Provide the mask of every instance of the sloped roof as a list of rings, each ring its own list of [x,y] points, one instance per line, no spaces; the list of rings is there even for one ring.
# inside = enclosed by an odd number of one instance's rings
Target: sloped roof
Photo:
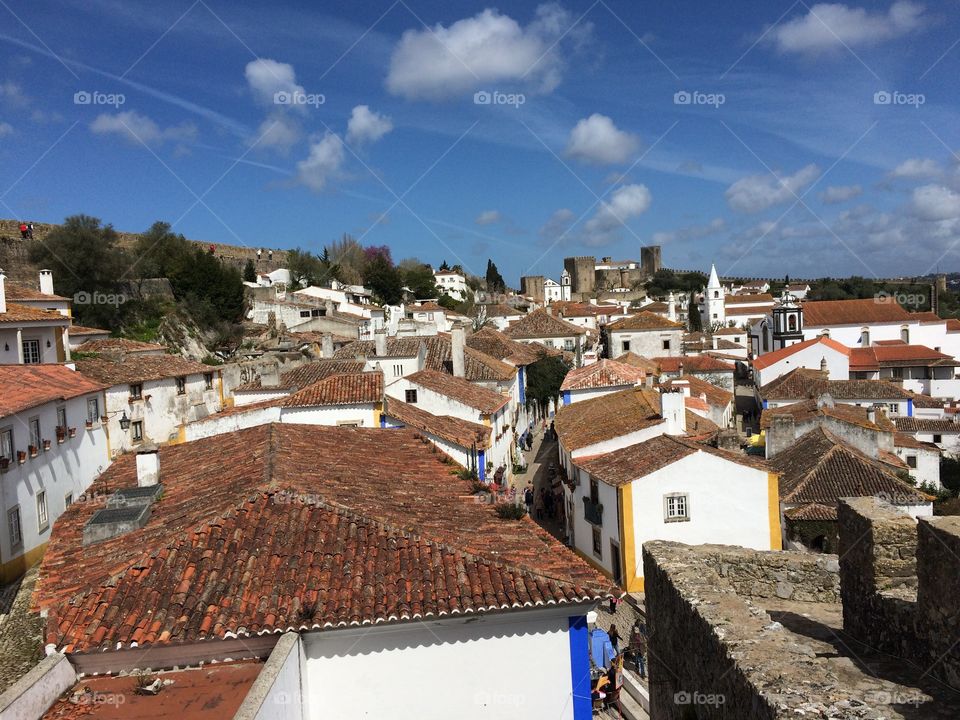
[[[915,433],[919,432],[941,434],[960,433],[960,423],[956,422],[950,419],[907,417],[898,417],[894,420],[897,431],[905,433]]]
[[[69,301],[69,298],[53,294],[53,295],[44,294],[35,287],[25,283],[7,280],[5,283],[5,293],[8,301],[20,302],[25,301],[31,302],[54,301]]]
[[[817,345],[821,345],[849,357],[851,353],[851,349],[828,337],[818,337],[790,345],[761,355],[753,359],[752,364],[755,370],[765,369],[806,349]]]
[[[485,327],[468,336],[466,340],[467,347],[474,349],[489,356],[516,366],[523,366],[531,364],[541,359],[544,355],[538,348],[529,343],[519,343],[493,327]],[[542,344],[539,348],[548,349]],[[556,350],[552,354],[559,354]]]
[[[168,352],[167,346],[161,344],[144,342],[123,338],[106,338],[86,341],[77,348],[77,352],[88,353],[121,352],[121,353]],[[73,333],[73,327],[69,331]]]
[[[351,404],[374,403],[382,401],[384,384],[382,371],[331,375],[294,393],[283,400],[282,407],[297,408]]]
[[[757,293],[752,294],[726,295],[724,299],[725,307],[748,305],[773,305],[774,299],[772,295],[768,293]],[[755,310],[760,308],[751,308]]]
[[[586,334],[586,330],[562,319],[552,315],[543,307],[528,314],[521,319],[508,326],[504,332],[510,337],[516,339],[548,338],[578,336]]]
[[[73,336],[76,335],[97,335],[104,334],[109,335],[111,331],[106,329],[90,327],[73,324],[69,328],[69,335]]]
[[[890,301],[880,301],[874,298],[821,301],[806,301],[802,304],[804,325],[817,327],[858,324],[862,325],[891,322],[903,323],[910,320],[914,317],[896,302]]]
[[[491,427],[471,422],[452,416],[438,416],[412,405],[388,396],[385,400],[384,413],[406,426],[430,433],[468,450],[475,444],[477,449],[484,449],[490,446]]]
[[[852,349],[850,357],[850,371],[866,371],[877,370],[883,367],[925,366],[940,366],[955,367],[960,365],[953,357],[925,346],[902,344],[876,344],[869,347]]]
[[[294,391],[301,390],[323,379],[332,375],[347,373],[360,373],[365,369],[364,361],[323,359],[301,365],[280,375],[279,384],[274,388],[266,388],[270,389]],[[253,381],[234,387],[234,392],[263,390],[262,379],[258,377]]]
[[[611,583],[528,518],[517,521],[499,520],[493,506],[472,501],[469,483],[451,474],[449,465],[425,449],[413,431],[272,424],[159,449],[163,494],[145,527],[84,548],[81,531],[96,509],[94,503],[75,502],[58,521],[42,563],[32,603],[46,614],[45,641],[67,652],[89,651],[280,633],[293,630],[367,626],[380,623],[590,601],[611,595]],[[106,492],[137,485],[135,456],[123,455],[100,476],[97,485]]]
[[[771,427],[775,416],[789,415],[797,422],[805,422],[824,417],[828,417],[860,427],[876,431],[892,432],[895,426],[882,410],[877,411],[875,423],[868,420],[868,409],[841,403],[821,403],[818,398],[813,398],[780,407],[764,409],[761,416],[760,427],[765,429]]]
[[[897,384],[882,380],[828,380],[825,373],[804,368],[797,368],[759,388],[761,397],[768,400],[787,400],[804,399],[827,394],[837,400],[879,400],[910,399],[914,395]]]
[[[6,417],[21,411],[42,405],[49,402],[62,401],[105,389],[108,385],[89,379],[80,373],[58,364],[27,365],[15,364],[13,365],[0,365],[0,386],[3,390],[0,394],[0,417]]]
[[[686,382],[692,396],[697,397],[704,395],[709,404],[716,407],[723,408],[734,400],[734,394],[699,377],[691,375],[683,375],[677,378],[672,378],[661,383],[661,388],[671,388],[680,387],[680,381]]]
[[[0,323],[48,322],[55,322],[61,324],[69,324],[70,319],[66,316],[57,311],[33,308],[8,301],[5,313],[0,313]]]
[[[735,369],[734,365],[723,361],[709,355],[688,355],[686,356],[665,356],[651,358],[657,364],[661,373],[674,373],[682,371],[684,373],[712,373],[716,372],[733,373]]]
[[[215,372],[217,368],[174,355],[150,355],[134,354],[115,360],[101,357],[77,360],[76,365],[78,371],[94,381],[114,385],[142,382],[189,375]]]
[[[440,371],[425,369],[406,377],[409,382],[428,389],[478,410],[484,414],[494,414],[508,402],[508,398],[502,394],[468,381]]]
[[[895,504],[901,505],[926,503],[929,499],[914,488],[894,475],[882,464],[843,442],[827,431],[819,427],[800,438],[789,448],[778,454],[770,461],[770,465],[781,474],[780,483],[780,500],[787,503],[815,503],[835,507],[841,497],[873,496],[885,497]]]
[[[794,521],[835,521],[837,518],[837,510],[836,506],[828,506],[816,503],[811,503],[784,510],[784,516],[788,519]]]
[[[642,369],[607,359],[602,359],[592,364],[570,370],[565,377],[561,387],[561,391],[636,385],[646,379],[646,372]]]
[[[605,483],[616,486],[626,484],[655,472],[697,452],[703,452],[740,465],[769,472],[771,467],[764,460],[741,453],[729,452],[683,438],[667,435],[660,435],[649,440],[622,448],[594,458],[581,460],[576,463],[593,477]]]
[[[616,358],[617,362],[635,367],[644,369],[648,374],[659,375],[660,370],[657,362],[653,360],[629,351],[622,354]]]
[[[685,329],[683,324],[670,320],[662,315],[648,310],[644,310],[636,314],[625,317],[607,325],[608,331],[645,331],[670,330]]]

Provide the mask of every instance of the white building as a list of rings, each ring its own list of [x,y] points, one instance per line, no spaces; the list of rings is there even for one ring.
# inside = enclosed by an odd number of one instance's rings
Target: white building
[[[553,348],[573,353],[582,353],[586,348],[586,330],[552,314],[552,310],[548,308],[540,308],[530,313],[508,326],[503,332],[512,339],[521,342],[529,343],[536,342],[544,345],[549,348]]]
[[[6,301],[6,277],[0,269],[0,365],[13,364],[36,364],[61,363],[70,361],[70,347],[68,334],[71,319],[57,310],[41,309]]]
[[[23,283],[7,281],[5,289],[7,302],[38,310],[55,311],[67,317],[71,317],[71,299],[55,295],[52,271],[44,269],[39,271],[39,277],[37,285],[33,286]]]
[[[0,367],[0,498],[0,525],[0,582],[7,583],[20,576],[42,556],[50,536],[50,529],[66,508],[81,497],[93,481],[110,463],[109,442],[105,424],[101,422],[105,387],[60,364],[31,366],[8,365]]]
[[[671,435],[663,435],[593,458],[574,462],[571,488],[566,489],[572,514],[568,519],[569,539],[576,551],[630,592],[643,592],[642,546],[645,541],[667,540],[691,544],[727,544],[763,550],[782,549],[777,478],[763,462],[738,453],[727,452]]]
[[[899,417],[895,418],[897,432],[907,435],[920,442],[933,444],[950,457],[960,457],[960,421],[956,421],[955,417],[950,419],[940,419],[916,417]]]
[[[544,279],[544,302],[548,304],[559,302],[570,301],[571,297],[571,278],[568,271],[564,269],[561,275],[561,279],[560,284],[551,278]]]
[[[562,406],[631,388],[646,382],[647,377],[646,370],[608,359],[602,359],[584,367],[571,369],[565,377],[560,389]]]
[[[462,302],[472,297],[472,292],[467,284],[465,275],[460,272],[456,272],[452,270],[438,270],[434,272],[434,276],[437,287],[445,294],[458,301]]]
[[[694,375],[683,375],[678,377],[665,380],[660,385],[660,390],[671,390],[683,392],[685,399],[685,406],[687,410],[695,414],[708,419],[721,428],[726,428],[732,426],[734,415],[734,394],[729,390],[714,384]]]
[[[919,486],[925,486],[936,489],[941,488],[941,462],[942,452],[940,448],[931,442],[923,442],[918,440],[910,434],[897,432],[894,441],[896,455],[907,465],[910,474],[915,480]]]
[[[114,358],[100,357],[77,361],[77,370],[92,381],[107,385],[105,415],[107,422],[112,456],[150,444],[182,443],[186,436],[185,426],[189,423],[216,413],[223,407],[224,402],[221,372],[217,368],[171,355],[146,355],[140,354]]]
[[[728,326],[745,327],[769,314],[774,305],[774,298],[766,292],[770,286],[764,281],[756,285],[742,286],[744,292],[732,293],[719,281],[715,266],[712,265],[707,285],[703,294],[703,301],[700,309],[704,329],[715,329]],[[767,290],[758,290],[765,286]]]
[[[805,368],[809,370],[826,370],[829,380],[846,380],[850,378],[851,350],[830,337],[822,336],[807,340],[755,357],[752,361],[755,383],[759,386],[765,385],[797,368]]]
[[[609,355],[616,356],[629,352],[645,357],[662,356],[679,356],[683,354],[682,343],[685,330],[683,325],[654,312],[643,311],[618,320],[607,325],[607,332],[609,347]]]

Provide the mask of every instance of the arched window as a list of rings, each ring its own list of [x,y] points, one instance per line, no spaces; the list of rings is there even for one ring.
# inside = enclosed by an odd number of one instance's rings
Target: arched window
[[[797,327],[797,316],[794,314],[790,314],[788,317],[788,329],[791,331],[796,331]]]
[[[768,334],[765,327],[761,332],[763,352],[769,352],[769,345]]]
[[[901,341],[905,343],[905,344],[909,344],[910,340],[910,332],[908,326],[905,325],[901,327]]]
[[[719,291],[715,290],[713,294],[714,299],[715,298],[719,298]]]

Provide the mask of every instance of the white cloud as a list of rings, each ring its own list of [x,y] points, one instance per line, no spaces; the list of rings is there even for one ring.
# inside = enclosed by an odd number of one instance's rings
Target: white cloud
[[[550,217],[539,229],[538,233],[543,244],[553,243],[558,241],[568,233],[577,216],[573,211],[567,208],[561,208],[552,213]]]
[[[657,232],[652,235],[652,243],[663,245],[675,242],[680,242],[704,238],[713,235],[726,229],[726,222],[722,217],[718,217],[705,224],[694,225],[683,227],[673,231],[667,232]]]
[[[135,143],[141,142],[148,145],[157,145],[167,141],[181,142],[193,140],[196,136],[197,131],[195,126],[191,123],[184,123],[166,128],[162,128],[150,118],[135,111],[125,111],[113,114],[104,113],[95,118],[90,127],[91,131],[97,134],[117,134]]]
[[[755,213],[790,200],[820,175],[820,169],[814,164],[809,164],[792,175],[787,176],[765,173],[745,177],[732,184],[725,193],[728,204],[734,210],[747,213]]]
[[[597,164],[612,164],[625,162],[639,148],[639,139],[634,135],[618,129],[609,117],[594,112],[590,117],[580,120],[570,133],[566,153],[570,157],[586,162]]]
[[[5,122],[0,122],[0,137],[4,137],[14,133],[14,128],[9,123]]]
[[[321,191],[326,187],[329,181],[337,176],[343,164],[345,155],[342,141],[339,136],[333,133],[327,133],[322,139],[311,144],[308,157],[297,164],[297,175],[300,182],[315,191]]]
[[[347,142],[359,144],[367,142],[375,142],[391,131],[393,127],[392,120],[388,117],[373,111],[366,105],[359,105],[353,108],[348,124],[346,138]]]
[[[22,89],[17,83],[8,80],[0,83],[0,105],[6,109],[17,109],[26,107],[30,102],[29,98],[23,93]]]
[[[935,160],[927,158],[912,158],[906,160],[898,165],[890,174],[891,177],[902,178],[921,178],[938,177],[942,171],[939,164]]]
[[[821,200],[824,204],[834,204],[841,203],[859,196],[862,194],[862,188],[859,184],[847,186],[829,186],[820,194]]]
[[[649,208],[652,198],[648,188],[641,184],[633,184],[620,187],[612,193],[609,201],[604,201],[594,215],[584,224],[584,244],[591,246],[606,245],[616,239],[616,231],[628,221],[641,215]]]
[[[291,96],[298,93],[305,93],[304,88],[296,82],[295,72],[292,65],[265,58],[250,61],[246,66],[245,74],[248,85],[255,98],[264,105],[274,106],[277,93],[286,93]],[[305,106],[292,104],[287,107],[297,107],[301,109]]]
[[[257,132],[257,136],[251,139],[251,143],[255,143],[257,149],[276,149],[285,153],[301,139],[302,135],[300,125],[286,113],[276,112],[267,117],[260,125]]]
[[[939,221],[952,219],[960,217],[960,194],[946,187],[939,185],[929,184],[914,189],[911,201],[911,210],[915,216],[923,220],[932,221]]]
[[[824,51],[875,44],[908,34],[920,28],[924,22],[922,5],[906,0],[899,0],[892,4],[887,13],[878,12],[872,13],[862,8],[855,8],[839,3],[822,3],[813,6],[806,15],[798,17],[775,28],[769,33],[769,37],[782,52],[817,54]]]
[[[514,83],[532,91],[550,92],[560,83],[563,64],[562,46],[565,42],[582,40],[590,31],[589,23],[580,23],[571,31],[575,19],[556,3],[538,6],[536,18],[525,27],[495,9],[489,8],[472,17],[459,20],[447,27],[441,25],[404,32],[392,55],[385,85],[390,93],[412,99],[439,99],[498,83]]]
[[[499,222],[502,218],[501,214],[498,210],[492,209],[481,212],[474,221],[476,225],[490,225]]]

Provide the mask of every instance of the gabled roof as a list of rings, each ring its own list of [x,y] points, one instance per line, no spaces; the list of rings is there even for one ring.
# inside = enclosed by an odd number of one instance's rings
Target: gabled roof
[[[131,353],[168,352],[168,347],[161,344],[144,342],[123,338],[106,338],[86,341],[77,348],[77,352],[86,353],[106,353],[110,352]],[[73,333],[73,327],[69,331]]]
[[[895,447],[899,447],[906,448],[924,450],[936,453],[941,454],[940,447],[933,443],[920,441],[908,433],[896,432],[894,435],[894,443]]]
[[[793,344],[761,355],[753,359],[752,364],[755,369],[760,370],[771,366],[776,363],[786,359],[808,348],[818,345],[825,347],[849,357],[852,349],[828,337],[822,336]]]
[[[387,396],[385,400],[384,414],[407,426],[432,434],[465,449],[470,449],[475,445],[477,450],[484,449],[490,446],[490,438],[492,430],[490,427],[451,416],[441,416],[435,415],[415,406]]]
[[[736,453],[722,450],[686,439],[668,435],[661,435],[644,442],[628,446],[597,457],[575,462],[594,478],[610,485],[617,486],[642,478],[698,452],[703,452],[733,463],[754,469],[770,472],[770,468],[766,461],[741,453]]]
[[[955,367],[960,365],[952,356],[943,353],[922,345],[894,344],[877,344],[868,347],[852,349],[850,357],[850,371],[869,371],[878,370],[883,367],[926,366]]]
[[[565,377],[560,389],[562,391],[637,385],[645,380],[646,372],[642,369],[607,359],[602,359],[592,364],[570,370]]]
[[[105,389],[108,385],[90,379],[79,373],[59,364],[26,365],[17,364],[13,365],[0,365],[0,417],[6,417],[21,411],[39,406],[49,402],[63,401]]]
[[[868,409],[849,404],[839,403],[821,402],[819,398],[813,398],[779,407],[763,409],[759,426],[764,429],[772,427],[776,416],[791,416],[795,422],[807,422],[821,418],[828,417],[842,422],[875,431],[893,432],[894,424],[882,410],[878,410],[875,416],[875,421],[871,422],[868,417]]]
[[[822,327],[842,325],[864,325],[880,323],[903,323],[912,320],[913,316],[896,302],[880,302],[874,298],[861,299],[820,301],[805,301],[802,305],[804,326]]]
[[[725,307],[748,305],[773,305],[774,299],[772,295],[768,293],[758,293],[756,294],[749,294],[729,295],[725,296],[724,301]],[[747,310],[758,310],[761,308],[748,308]]]
[[[217,368],[174,355],[150,355],[134,354],[116,360],[100,357],[78,360],[76,366],[78,371],[94,381],[104,383],[111,386],[199,374],[214,373]]]
[[[658,375],[660,371],[657,362],[653,360],[629,351],[617,357],[616,361],[622,364],[630,365],[634,367],[641,368],[649,374]]]
[[[500,393],[446,373],[433,370],[425,369],[406,377],[409,382],[419,386],[433,391],[477,410],[484,414],[491,414],[495,413],[508,403],[508,398]]]
[[[516,308],[504,303],[497,303],[478,306],[485,308],[486,316],[489,317],[519,317],[524,316],[524,313]]]
[[[468,336],[466,340],[467,347],[471,348],[497,359],[519,367],[529,365],[541,359],[544,355],[539,348],[548,349],[541,345],[537,347],[529,343],[519,343],[493,327],[485,327]],[[552,354],[557,355],[559,351],[553,350]]]
[[[383,372],[375,371],[344,374],[335,374],[306,387],[283,399],[282,407],[297,408],[352,404],[376,403],[382,401],[384,387]]]
[[[661,388],[673,388],[682,387],[681,383],[685,382],[689,388],[691,397],[705,396],[707,403],[715,407],[724,408],[734,400],[734,394],[699,377],[691,375],[683,375],[676,378],[669,379],[661,383]]]
[[[426,338],[419,337],[406,337],[402,338],[393,337],[387,338],[386,347],[386,354],[382,356],[377,355],[375,341],[368,341],[356,340],[336,350],[334,354],[334,359],[341,360],[353,360],[358,357],[369,358],[385,357],[394,358],[409,358],[418,356],[420,346]]]
[[[648,310],[643,310],[636,314],[625,317],[607,325],[608,331],[648,331],[685,329],[683,324],[670,320],[662,315]]]
[[[69,327],[69,336],[96,335],[100,335],[102,334],[109,335],[111,331],[106,329],[83,326],[74,324]]]
[[[0,313],[0,324],[11,323],[44,322],[54,322],[60,324],[69,324],[71,319],[57,311],[33,308],[8,301],[5,313]]]
[[[907,433],[916,433],[921,432],[939,434],[945,434],[960,433],[960,423],[950,419],[907,417],[898,417],[894,420],[897,431]]]
[[[551,338],[576,336],[586,334],[586,330],[558,317],[553,316],[543,307],[528,314],[521,319],[509,325],[504,332],[510,337],[516,339]]]
[[[735,369],[734,365],[708,355],[689,355],[685,356],[665,356],[651,358],[657,364],[661,373],[675,373],[679,372],[688,373],[733,373]]]
[[[927,497],[889,471],[884,465],[841,441],[834,435],[819,427],[800,438],[789,448],[778,454],[770,461],[770,465],[780,473],[780,496],[782,502],[793,504],[816,503],[835,508],[841,497],[884,496],[896,505],[921,504],[929,501]]]
[[[69,298],[53,294],[53,295],[44,294],[35,287],[25,283],[7,280],[5,283],[5,293],[8,301],[18,302],[69,301]]]
[[[761,397],[767,400],[790,400],[805,399],[827,394],[836,400],[882,400],[911,399],[914,395],[898,384],[882,380],[828,380],[824,372],[803,368],[796,368],[761,387],[759,391]]]
[[[492,505],[474,502],[469,482],[456,477],[440,455],[425,451],[414,431],[271,424],[159,449],[162,494],[145,526],[91,547],[82,546],[82,529],[98,506],[76,501],[58,520],[42,563],[32,603],[46,614],[45,641],[68,653],[281,633],[290,630],[356,627],[454,615],[470,615],[599,600],[614,592],[610,582],[529,519],[501,521]],[[97,489],[107,493],[137,484],[135,456],[122,455],[98,478]]]
[[[365,367],[365,362],[352,360],[323,359],[299,366],[280,375],[279,383],[276,387],[263,388],[262,381],[259,377],[252,381],[235,387],[234,392],[254,391],[263,389],[274,390],[299,391],[331,375],[347,373],[361,373]]]

